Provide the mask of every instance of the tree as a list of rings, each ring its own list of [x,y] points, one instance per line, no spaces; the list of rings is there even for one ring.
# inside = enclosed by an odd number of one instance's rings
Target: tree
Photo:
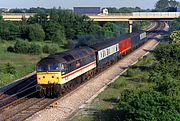
[[[28,37],[31,42],[32,41],[43,41],[45,39],[45,35],[44,31],[41,26],[42,25],[36,24],[33,24],[29,25],[29,26],[28,30],[29,28],[28,32],[29,30]]]
[[[169,0],[169,7],[173,7],[174,8],[178,7],[179,4],[180,3],[175,0]]]
[[[33,24],[37,23],[43,26],[46,25],[47,21],[48,23],[48,15],[45,13],[40,13],[36,14],[34,17],[30,17],[27,21],[29,24]]]
[[[179,4],[180,3],[175,0],[159,0],[155,5],[155,9],[159,11],[174,11],[175,9]]]
[[[167,0],[159,0],[155,5],[155,9],[157,9],[159,11],[163,11],[170,6],[168,5],[169,3],[169,1]]]
[[[62,45],[66,44],[66,40],[64,27],[63,26],[59,24],[54,22],[49,22],[51,23],[47,23],[49,24],[45,27],[46,37],[47,40],[50,40],[56,43],[58,43]]]
[[[180,17],[175,20],[171,22],[169,22],[170,28],[171,33],[172,32],[178,30],[180,30]]]
[[[59,17],[57,12],[59,12],[55,9],[57,8],[52,8],[54,9],[51,9],[49,13],[50,17],[51,18],[49,18],[51,22],[58,22]]]
[[[66,40],[65,35],[63,30],[57,30],[53,35],[52,37],[52,41],[61,45],[61,46],[65,44],[66,44]]]
[[[3,19],[2,15],[0,15],[0,21],[4,20]]]

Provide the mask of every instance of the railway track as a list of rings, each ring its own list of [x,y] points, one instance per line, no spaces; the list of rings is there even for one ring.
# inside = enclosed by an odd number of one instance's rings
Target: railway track
[[[36,82],[35,75],[34,75],[30,78],[25,80],[20,84],[3,93],[0,94],[0,121],[3,120],[21,121],[31,116],[35,113],[45,108],[49,105],[58,100],[60,98],[49,99],[51,98],[40,98],[36,97],[36,93],[35,86]],[[163,23],[159,23],[155,25],[153,29],[149,29],[152,30],[160,30],[165,26]],[[151,31],[148,35],[149,38],[156,36],[154,35],[157,35],[152,32]],[[61,98],[66,95],[67,95],[67,93],[60,97]],[[73,90],[76,91],[76,89]],[[71,91],[73,91],[72,89]]]

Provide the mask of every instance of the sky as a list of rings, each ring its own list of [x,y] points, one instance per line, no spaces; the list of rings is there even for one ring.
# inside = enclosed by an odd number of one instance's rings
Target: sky
[[[118,8],[123,7],[136,7],[136,6],[141,8],[148,9],[148,8],[150,9],[154,8],[155,3],[159,0],[0,0],[0,8],[26,8],[37,7],[52,8],[54,7],[59,8],[57,7],[66,8],[70,8],[70,9],[74,7],[114,7]],[[180,0],[175,0],[178,1],[180,2]]]

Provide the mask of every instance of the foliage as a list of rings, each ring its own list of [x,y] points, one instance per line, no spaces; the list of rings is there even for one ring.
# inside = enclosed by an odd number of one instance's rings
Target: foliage
[[[173,31],[170,36],[170,37],[172,41],[178,43],[176,42],[180,42],[180,30],[176,30],[178,31]]]
[[[48,17],[47,13],[42,12],[38,12],[34,17],[30,17],[27,21],[29,24],[33,24],[37,23],[43,26],[44,24],[45,26],[47,22],[48,24]]]
[[[180,54],[179,56],[180,50],[180,48],[179,43],[172,44],[165,42],[163,43],[155,49],[154,53],[155,57],[160,63],[161,65],[166,64],[176,64],[180,59]]]
[[[8,52],[15,52],[15,51],[13,46],[9,46],[7,49]]]
[[[166,121],[177,120],[180,118],[179,107],[178,102],[177,102],[171,98],[161,94],[161,93],[151,90],[142,91],[136,93],[127,91],[121,95],[123,95],[121,100],[119,103],[118,109],[121,114],[123,117],[122,119],[129,121],[147,121],[145,120],[152,121],[159,121],[157,120]],[[119,118],[121,118],[120,116]]]
[[[123,7],[118,9],[113,7],[108,7],[110,8],[107,8],[109,13],[126,13],[139,12],[143,12],[147,10],[144,10],[138,7],[133,8],[131,7]]]
[[[28,54],[26,53],[35,54],[41,54],[42,52],[42,47],[40,45],[33,43],[32,43],[25,41],[19,40],[15,43],[14,48],[14,52],[17,53],[21,53]]]
[[[14,65],[10,64],[12,63],[9,63],[5,64],[5,65],[1,67],[1,69],[0,73],[6,73],[11,74],[15,74],[16,72]]]
[[[32,24],[30,25],[29,25],[28,29],[29,33],[28,31],[28,37],[30,41],[43,41],[45,39],[45,35],[44,31],[40,25],[38,24]]]
[[[46,45],[43,47],[43,53],[53,54],[54,53],[58,51],[58,46]]]
[[[20,28],[19,25],[12,22],[2,21],[0,21],[0,38],[3,39],[7,40],[11,40],[15,39],[19,37],[21,30],[20,32]]]
[[[0,15],[0,21],[4,20],[3,19],[2,15]]]
[[[14,46],[14,51],[17,53],[28,53],[30,47],[30,43],[26,41],[18,40],[17,41]]]
[[[172,44],[165,42],[167,43],[163,43],[159,46],[157,48],[154,52],[154,55],[157,61],[159,62],[154,65],[154,69],[152,73],[151,71],[152,76],[151,74],[151,79],[154,80],[153,78],[161,78],[165,75],[169,74],[173,77],[175,78],[179,78],[178,74],[180,71],[179,67],[178,66],[180,63],[179,64],[180,57],[179,52],[180,54],[180,48],[179,43],[172,43]],[[176,66],[173,65],[178,65]]]
[[[149,80],[153,81],[154,85],[152,89],[152,87],[147,88],[125,89],[121,95],[119,103],[116,107],[114,113],[109,115],[111,119],[118,120],[132,121],[137,120],[144,121],[148,120],[152,121],[156,120],[156,121],[160,120],[165,121],[177,120],[178,121],[180,118],[180,111],[179,109],[180,105],[179,100],[180,102],[180,87],[179,78],[180,80],[179,73],[179,66],[178,68],[180,56],[179,54],[180,50],[180,47],[178,43],[172,44],[173,43],[169,43],[165,42],[167,43],[162,43],[154,52],[155,59],[158,61],[153,66],[150,72],[151,72]],[[143,73],[139,70],[135,69],[132,66],[132,69],[128,70],[126,76],[133,78],[137,78],[137,73],[141,74]],[[148,82],[149,85],[153,82]]]
[[[66,42],[64,32],[63,30],[58,30],[53,34],[52,39],[52,41],[59,44],[59,45],[64,46],[62,45],[66,44]]]
[[[171,22],[169,22],[170,30],[172,32],[178,30],[180,30],[180,17],[175,20]]]
[[[42,52],[42,47],[38,44],[32,43],[31,42],[30,47],[28,51],[28,53],[33,54],[41,54]]]
[[[158,11],[165,11],[176,10],[171,8],[176,8],[178,6],[179,2],[175,0],[159,0],[155,5],[155,9]]]

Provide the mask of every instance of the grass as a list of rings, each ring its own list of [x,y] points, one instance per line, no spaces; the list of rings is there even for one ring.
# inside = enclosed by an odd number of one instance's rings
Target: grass
[[[12,46],[14,45],[15,41],[6,41],[0,40],[0,87],[6,85],[14,80],[15,80],[28,74],[34,71],[35,71],[35,67],[37,62],[42,58],[46,56],[48,55],[46,54],[34,55],[26,54],[22,54],[12,53],[7,51],[7,47]],[[16,73],[14,74],[9,74],[1,72],[2,69],[5,64],[9,63],[15,67]],[[37,43],[40,44],[45,44],[43,43]],[[59,50],[62,51],[62,49]]]
[[[133,66],[126,72],[121,76],[113,83],[111,83],[105,91],[98,95],[93,101],[87,108],[87,109],[79,111],[72,119],[71,121],[79,121],[79,120],[83,121],[87,121],[106,120],[114,120],[109,117],[115,113],[114,109],[118,104],[119,101],[121,97],[122,92],[123,92],[128,89],[137,91],[141,89],[153,88],[154,84],[147,81],[147,80],[149,77],[149,73],[151,65],[156,62],[153,56],[153,54],[149,54],[142,59],[135,65]]]

